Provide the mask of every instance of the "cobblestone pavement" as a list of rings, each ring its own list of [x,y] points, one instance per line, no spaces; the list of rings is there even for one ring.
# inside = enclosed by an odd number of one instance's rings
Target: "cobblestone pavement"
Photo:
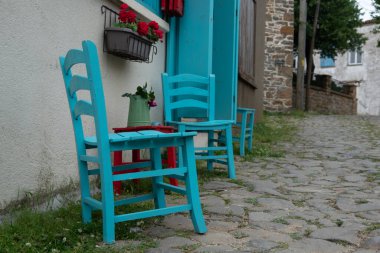
[[[146,250],[150,253],[165,252],[247,252],[338,253],[342,252],[371,253],[380,252],[380,118],[353,116],[325,116],[317,115],[299,119],[296,123],[300,130],[294,142],[280,144],[286,151],[285,157],[258,159],[251,161],[240,160],[236,162],[238,179],[216,178],[202,186],[201,195],[208,231],[205,235],[194,234],[192,224],[187,217],[179,214],[165,217],[161,223],[143,231],[157,240],[157,248]]]

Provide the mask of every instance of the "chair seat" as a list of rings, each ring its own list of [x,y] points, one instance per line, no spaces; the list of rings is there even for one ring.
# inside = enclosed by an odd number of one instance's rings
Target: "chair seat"
[[[146,131],[131,132],[109,133],[109,139],[110,143],[115,143],[119,142],[132,141],[147,139],[166,138],[178,137],[187,136],[195,136],[197,132],[185,132],[169,133],[165,133],[153,130],[144,130]],[[96,136],[88,136],[90,137],[85,137],[84,140],[85,144],[91,146],[97,146],[97,140]]]
[[[181,125],[199,127],[206,127],[210,126],[214,127],[217,126],[221,126],[225,125],[232,124],[235,122],[231,120],[213,120],[211,121],[191,122],[176,122],[178,121],[166,122],[169,124]]]

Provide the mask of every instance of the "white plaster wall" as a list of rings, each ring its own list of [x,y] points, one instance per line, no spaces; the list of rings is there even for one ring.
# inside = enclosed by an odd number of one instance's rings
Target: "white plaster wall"
[[[24,191],[32,191],[43,184],[44,180],[53,180],[56,184],[60,184],[69,178],[77,179],[77,164],[74,137],[65,91],[58,60],[59,56],[65,54],[69,48],[81,48],[81,41],[87,39],[94,41],[98,47],[106,102],[109,128],[127,126],[129,100],[120,96],[126,92],[134,92],[136,86],[147,81],[154,89],[157,95],[158,107],[152,109],[151,120],[162,122],[162,97],[160,75],[164,70],[165,62],[165,50],[164,43],[158,43],[158,53],[151,64],[129,62],[102,52],[103,16],[100,10],[102,4],[115,8],[110,1],[103,0],[18,0],[12,1],[0,0],[2,11],[0,18],[0,164],[0,203],[21,197]]]
[[[322,74],[327,74],[340,81],[359,81],[360,83],[357,89],[358,108],[358,114],[380,115],[380,48],[377,47],[377,42],[380,38],[380,34],[373,34],[374,25],[366,25],[358,29],[360,33],[363,33],[368,39],[366,43],[363,47],[362,65],[348,65],[348,57],[347,53],[338,56],[335,60],[335,67],[329,68],[320,68],[320,58],[318,54],[314,55],[315,66],[316,64],[315,73]]]

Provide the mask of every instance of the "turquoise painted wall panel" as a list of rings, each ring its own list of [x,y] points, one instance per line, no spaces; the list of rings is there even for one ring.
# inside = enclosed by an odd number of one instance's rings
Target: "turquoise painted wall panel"
[[[178,39],[178,55],[177,62],[178,66],[177,71],[179,74],[184,73],[189,73],[206,76],[212,73],[212,50],[213,12],[214,0],[188,0],[184,2],[184,16],[178,19],[179,20]]]
[[[236,105],[237,83],[237,76],[238,66],[237,62],[238,50],[238,23],[240,0],[230,0],[228,1],[215,1],[214,12],[213,43],[213,58],[212,71],[216,77],[216,119],[236,119]]]

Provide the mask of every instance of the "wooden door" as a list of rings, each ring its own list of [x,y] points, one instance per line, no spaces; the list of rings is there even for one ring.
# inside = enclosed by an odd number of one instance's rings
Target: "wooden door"
[[[256,110],[256,119],[260,119],[263,108],[263,84],[264,62],[264,47],[265,25],[265,1],[257,0],[241,0],[240,13],[239,56],[239,69],[238,74],[239,78],[238,87],[238,107],[255,108]]]

